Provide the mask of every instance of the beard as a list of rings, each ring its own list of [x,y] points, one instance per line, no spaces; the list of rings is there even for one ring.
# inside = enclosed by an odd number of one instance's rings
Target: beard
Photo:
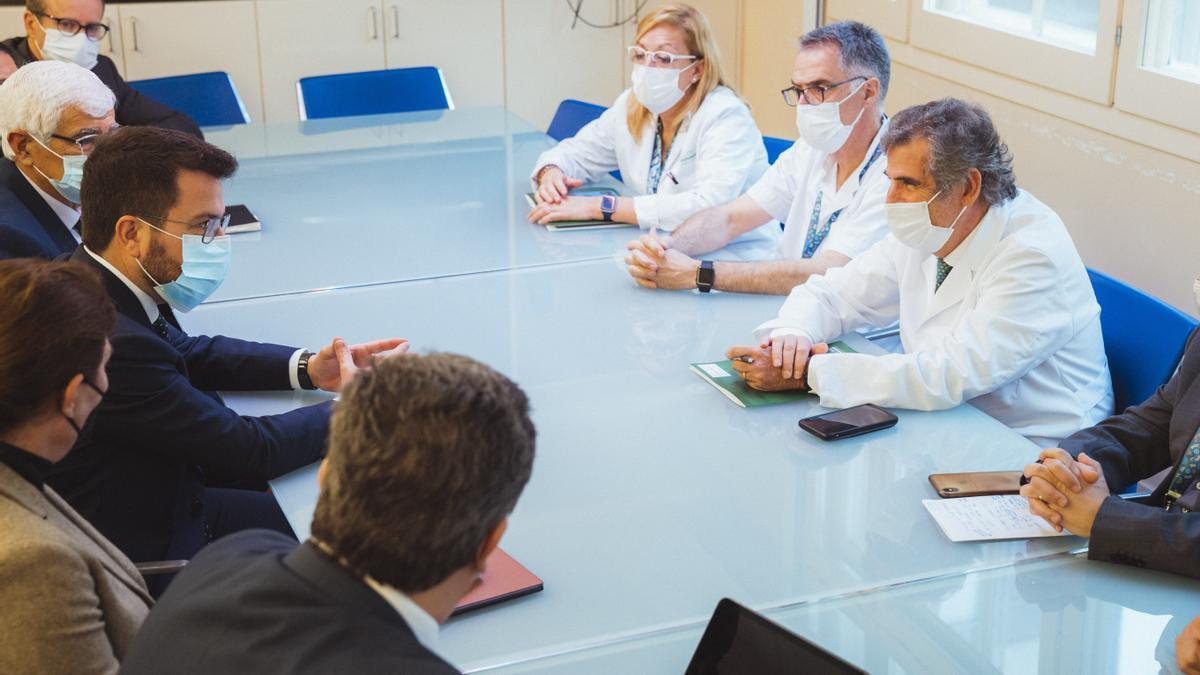
[[[182,271],[181,265],[170,260],[165,247],[156,238],[152,238],[147,258],[142,264],[146,271],[158,285],[165,285],[178,278]]]

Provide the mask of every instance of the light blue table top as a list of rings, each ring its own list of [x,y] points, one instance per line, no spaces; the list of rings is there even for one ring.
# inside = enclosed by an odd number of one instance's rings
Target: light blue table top
[[[502,108],[481,108],[298,123],[242,126],[210,134],[210,140],[238,155],[241,167],[225,188],[226,204],[246,204],[263,224],[262,232],[233,235],[233,262],[227,279],[209,301],[216,302],[338,287],[363,285],[600,258],[622,250],[625,243],[640,234],[638,227],[557,233],[527,222],[529,207],[523,195],[531,190],[529,175],[538,155],[555,142]],[[740,259],[739,248],[733,247],[720,258]]]
[[[952,545],[925,512],[919,499],[935,497],[926,475],[937,472],[1020,468],[1038,449],[970,405],[936,413],[900,412],[897,428],[830,444],[797,430],[796,419],[820,411],[815,401],[751,410],[738,408],[687,369],[692,362],[720,359],[728,345],[748,342],[753,327],[776,312],[781,298],[650,291],[636,287],[613,259],[201,306],[182,320],[188,330],[317,347],[338,334],[351,341],[393,336],[408,337],[417,350],[449,350],[472,355],[513,377],[530,395],[539,436],[534,474],[501,545],[545,580],[546,591],[453,621],[442,629],[442,653],[463,669],[482,668],[704,621],[720,597],[729,596],[754,607],[775,607],[898,583],[1059,554],[1082,544],[1077,538]],[[275,481],[276,493],[293,522],[306,523],[316,493],[311,471]],[[247,415],[288,409],[314,394],[230,394],[229,403]]]
[[[874,674],[1040,673],[1098,675],[1136,673],[1176,673],[1174,639],[1200,610],[1200,582],[1159,573],[1089,561],[1083,555],[1029,562],[909,584],[765,612],[770,619]],[[486,671],[498,674],[571,673],[575,675],[607,675],[613,673],[682,673],[705,629],[703,623],[564,654],[552,655]]]

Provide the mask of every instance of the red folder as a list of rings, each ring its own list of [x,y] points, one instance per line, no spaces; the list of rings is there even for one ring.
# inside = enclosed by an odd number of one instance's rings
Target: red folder
[[[460,600],[451,616],[457,616],[470,611],[540,591],[544,588],[542,580],[532,573],[500,548],[496,548],[488,559],[485,573],[472,589]]]

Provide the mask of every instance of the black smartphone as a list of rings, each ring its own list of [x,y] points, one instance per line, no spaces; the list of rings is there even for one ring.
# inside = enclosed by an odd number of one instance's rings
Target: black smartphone
[[[835,440],[859,435],[894,426],[899,420],[895,415],[873,404],[865,404],[845,409],[801,419],[798,426],[823,440]]]

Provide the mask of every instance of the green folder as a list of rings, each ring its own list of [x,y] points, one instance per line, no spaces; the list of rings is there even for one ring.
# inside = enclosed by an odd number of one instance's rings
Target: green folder
[[[809,392],[795,390],[771,392],[759,391],[752,388],[734,371],[730,360],[691,364],[690,369],[740,407],[751,408],[794,402],[809,396]],[[857,353],[853,348],[841,341],[836,341],[829,344],[829,353]]]
[[[560,221],[547,224],[546,228],[551,231],[585,229],[600,229],[636,227],[636,224],[604,221],[605,220],[578,220],[576,221]],[[571,191],[570,194],[574,196],[602,196],[606,195],[619,196],[619,192],[615,188],[599,187],[582,187]],[[527,202],[532,209],[536,206],[536,200],[535,193],[530,192],[525,195]]]

